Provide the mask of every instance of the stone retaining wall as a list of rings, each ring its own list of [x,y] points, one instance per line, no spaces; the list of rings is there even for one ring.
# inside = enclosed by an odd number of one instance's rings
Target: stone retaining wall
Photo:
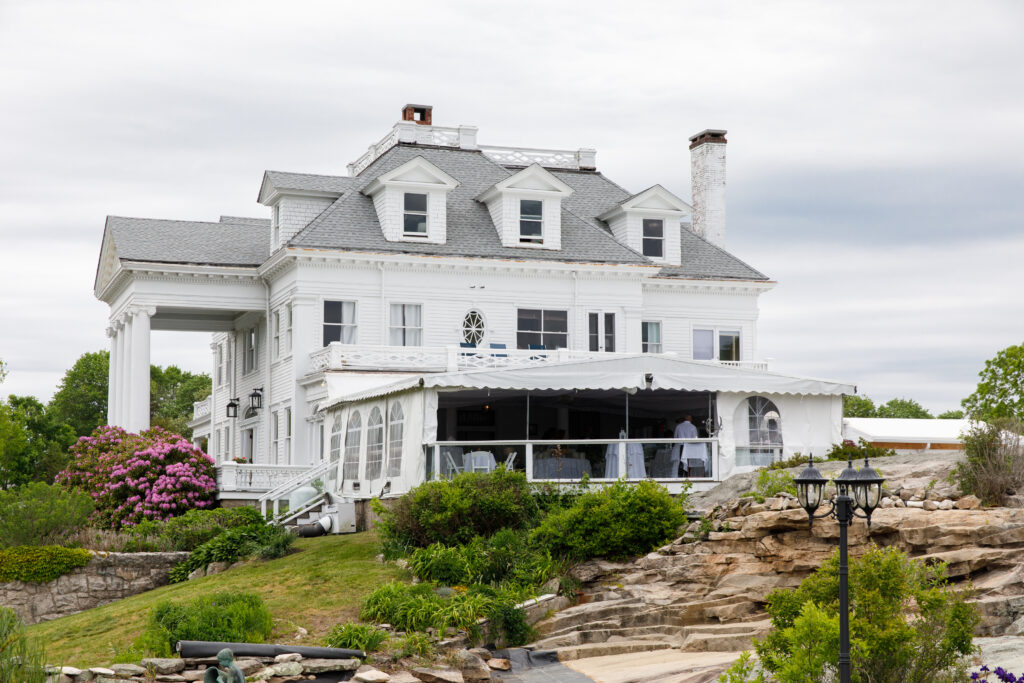
[[[167,584],[171,568],[188,557],[189,552],[165,552],[161,553],[95,553],[90,563],[48,583],[0,582],[0,606],[13,608],[26,624],[32,624],[72,614],[134,595]]]

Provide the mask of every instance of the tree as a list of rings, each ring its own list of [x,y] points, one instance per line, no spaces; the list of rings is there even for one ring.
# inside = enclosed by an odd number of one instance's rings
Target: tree
[[[934,418],[928,411],[913,399],[899,398],[895,398],[878,407],[875,417],[886,418],[900,418],[929,419]]]
[[[57,418],[71,427],[77,437],[88,435],[98,426],[106,424],[107,416],[109,351],[84,353],[66,373],[49,405]]]
[[[843,395],[843,417],[876,417],[876,408],[874,402],[868,396],[847,395]]]
[[[84,353],[66,373],[49,405],[57,419],[71,426],[76,436],[87,436],[97,427],[107,424],[109,351]],[[192,403],[208,396],[212,386],[210,378],[207,374],[193,374],[171,365],[166,368],[153,365],[150,372],[150,407],[152,424],[189,438],[192,434],[187,425],[193,414]]]
[[[955,409],[953,410],[949,410],[942,413],[937,416],[937,419],[962,419],[966,416],[963,410]]]
[[[29,447],[28,433],[22,418],[14,408],[5,402],[0,401],[0,490],[17,486],[29,482],[32,469],[31,453]]]
[[[76,441],[76,435],[70,425],[66,424],[51,410],[34,397],[10,395],[8,401],[24,425],[27,434],[29,455],[31,465],[28,480],[51,483],[57,473],[65,467],[69,459],[68,449]]]
[[[971,418],[982,421],[989,421],[999,418],[1012,418],[1018,421],[1024,421],[1024,344],[1008,347],[997,353],[995,357],[987,361],[979,376],[980,381],[975,391],[962,401],[962,406]]]
[[[3,382],[7,374],[7,366],[1,358],[0,360],[0,382]]]

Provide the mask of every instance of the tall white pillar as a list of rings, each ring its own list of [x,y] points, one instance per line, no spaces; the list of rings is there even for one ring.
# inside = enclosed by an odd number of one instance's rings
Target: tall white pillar
[[[156,311],[148,308],[139,308],[134,311],[132,316],[130,373],[131,397],[129,431],[136,432],[148,429],[150,424],[150,317]]]
[[[126,429],[130,429],[130,406],[132,405],[131,382],[132,334],[133,319],[131,313],[126,313],[123,317],[121,328],[119,333],[121,350],[119,361],[118,382],[120,393],[120,397],[118,401],[118,425]]]
[[[108,425],[116,424],[116,402],[118,393],[117,388],[117,373],[119,357],[118,346],[118,332],[116,326],[113,324],[107,328],[107,335],[110,340],[110,347],[108,369],[108,399],[107,416],[106,421]]]

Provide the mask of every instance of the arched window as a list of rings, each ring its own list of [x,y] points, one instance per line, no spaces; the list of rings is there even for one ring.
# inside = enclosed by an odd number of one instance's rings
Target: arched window
[[[367,424],[366,480],[374,480],[381,476],[382,471],[384,448],[384,427],[382,414],[378,407],[374,407],[370,414]]]
[[[330,440],[329,458],[331,463],[336,463],[341,459],[342,437],[342,421],[340,415],[335,418],[332,426]]]
[[[464,318],[462,329],[463,337],[463,342],[475,345],[480,345],[483,340],[485,332],[485,324],[482,316],[477,310],[471,310]]]
[[[777,407],[772,401],[760,396],[748,397],[747,405],[748,425],[748,435],[750,450],[751,464],[760,465],[766,465],[781,457],[783,444],[780,413]]]
[[[359,412],[353,411],[349,418],[345,438],[344,460],[343,465],[343,478],[347,481],[359,478],[359,458],[361,435],[361,420]]]
[[[401,472],[402,451],[403,445],[404,415],[400,402],[395,402],[390,405],[388,420],[388,454],[387,477],[394,477],[400,476]]]

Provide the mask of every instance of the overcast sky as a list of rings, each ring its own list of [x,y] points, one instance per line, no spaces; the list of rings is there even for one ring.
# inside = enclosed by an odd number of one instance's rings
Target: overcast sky
[[[270,217],[255,200],[264,169],[338,174],[391,127],[405,102],[432,104],[438,125],[477,124],[481,144],[598,149],[598,170],[634,192],[658,182],[689,200],[688,136],[705,128],[729,129],[727,248],[780,283],[761,299],[760,356],[773,359],[773,369],[850,381],[878,402],[906,395],[936,412],[954,408],[973,389],[983,362],[1008,345],[1024,342],[1024,304],[1020,284],[1024,246],[1024,3],[1014,2],[528,2],[192,2],[0,0],[0,355],[12,371],[0,391],[49,397],[64,372],[82,352],[106,347],[107,308],[91,294],[105,215],[214,220],[223,214]],[[153,362],[208,371],[208,338],[200,334],[154,333]]]

